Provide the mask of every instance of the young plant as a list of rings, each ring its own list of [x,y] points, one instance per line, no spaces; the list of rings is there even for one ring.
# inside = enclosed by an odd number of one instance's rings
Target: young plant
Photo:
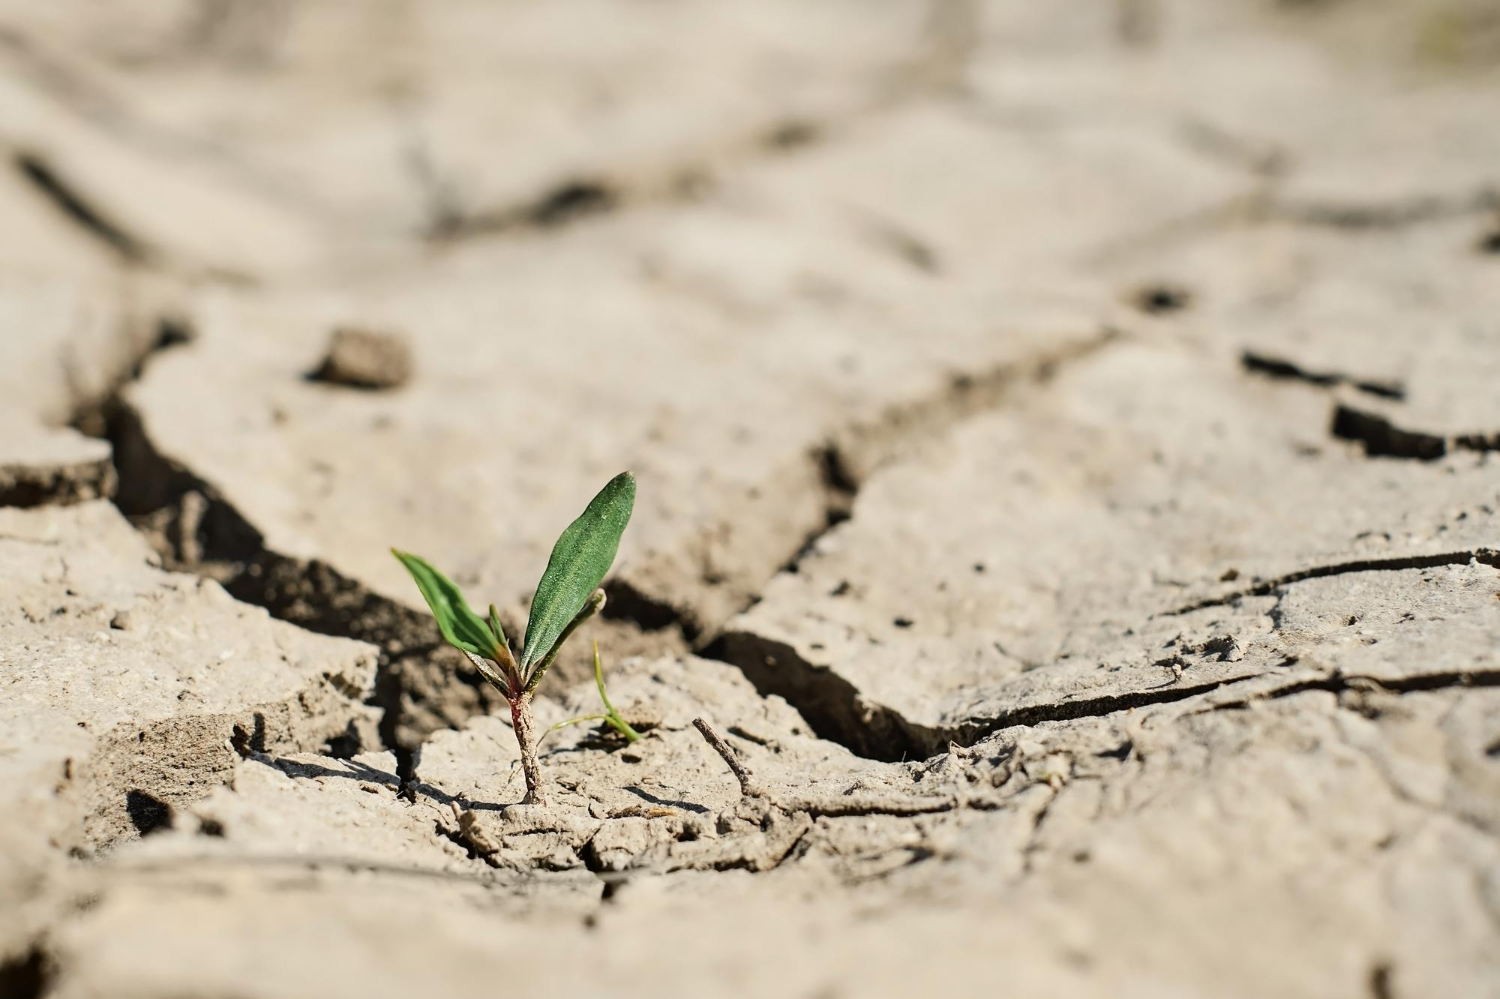
[[[603,721],[612,727],[629,742],[636,742],[642,737],[618,712],[609,700],[604,682],[600,657],[597,642],[593,642],[594,671],[598,692],[605,709],[604,713],[593,714],[574,717],[554,724],[544,733],[543,738],[562,728],[592,721]]]
[[[570,635],[605,604],[605,593],[599,586],[612,564],[633,508],[636,481],[628,471],[609,481],[557,540],[533,598],[520,657],[516,656],[502,628],[495,606],[491,603],[487,620],[471,610],[458,586],[418,556],[392,549],[392,553],[409,571],[430,608],[446,641],[466,655],[486,680],[504,696],[509,705],[527,788],[524,803],[545,803],[545,795],[537,755],[537,738],[530,705],[535,689]]]

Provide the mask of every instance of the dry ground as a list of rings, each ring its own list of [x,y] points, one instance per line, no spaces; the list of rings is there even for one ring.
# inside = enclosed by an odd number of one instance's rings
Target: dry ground
[[[912,995],[1414,997],[1500,996],[1500,37],[1500,7],[1487,0],[853,0],[508,2],[388,0],[0,0],[0,993],[7,996]],[[617,702],[652,731],[634,746],[571,727],[546,747],[554,805],[523,808],[513,739],[486,686],[444,647],[389,546],[421,551],[517,628],[553,537],[605,479],[625,467],[641,485],[599,638]],[[544,722],[595,709],[580,641],[538,705]],[[689,722],[711,718],[765,790],[747,797]]]

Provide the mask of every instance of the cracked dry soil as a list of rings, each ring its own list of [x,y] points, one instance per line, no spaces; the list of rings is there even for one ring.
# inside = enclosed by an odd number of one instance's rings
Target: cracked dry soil
[[[1500,995],[1500,176],[1498,8],[1488,0],[1365,0],[1358,4],[1096,0],[1059,9],[1015,0],[590,6],[589,11],[480,4],[0,3],[0,690],[0,995],[14,997],[593,995],[913,995],[1416,997]],[[526,807],[508,714],[440,636],[387,548],[420,550],[517,629],[552,538],[598,483],[627,466],[641,497],[596,622],[613,701],[648,735],[633,745],[588,726],[560,729],[543,746],[552,804]],[[584,640],[561,659],[536,707],[541,724],[598,710]],[[748,794],[693,724],[705,718],[752,775]]]

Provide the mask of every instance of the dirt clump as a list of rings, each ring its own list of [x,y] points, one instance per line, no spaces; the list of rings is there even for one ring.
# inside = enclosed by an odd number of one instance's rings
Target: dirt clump
[[[362,389],[379,390],[396,388],[405,384],[412,376],[412,355],[405,338],[396,333],[343,326],[333,332],[327,353],[318,367],[308,375],[310,380]]]

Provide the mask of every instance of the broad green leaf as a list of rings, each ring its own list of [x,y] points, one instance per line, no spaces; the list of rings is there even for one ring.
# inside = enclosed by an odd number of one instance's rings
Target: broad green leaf
[[[392,549],[392,554],[408,569],[429,606],[446,641],[460,650],[493,659],[499,659],[499,651],[496,640],[485,621],[469,608],[460,589],[444,575],[418,556]]]
[[[529,672],[525,688],[527,693],[534,691],[557,656],[561,648],[576,628],[604,607],[606,603],[605,591],[601,588],[596,588],[590,598],[564,629],[547,654]]]
[[[631,515],[635,494],[635,480],[628,471],[613,478],[590,502],[585,510],[558,538],[534,595],[527,626],[521,664],[523,672],[544,658],[557,642],[568,625],[583,608],[613,563],[620,539]]]

